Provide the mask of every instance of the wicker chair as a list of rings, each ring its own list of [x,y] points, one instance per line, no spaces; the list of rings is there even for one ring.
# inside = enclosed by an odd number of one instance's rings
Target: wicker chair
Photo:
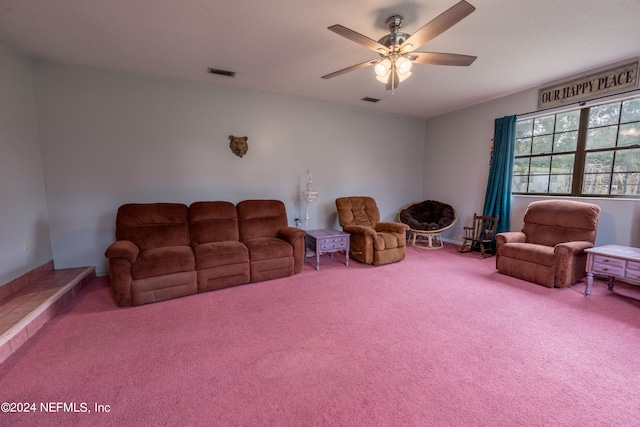
[[[439,201],[426,200],[421,202],[416,202],[404,207],[398,212],[397,217],[399,221],[409,226],[407,244],[413,247],[424,249],[440,249],[444,247],[441,235],[441,233],[454,225],[457,220],[457,214],[454,208],[447,204]]]

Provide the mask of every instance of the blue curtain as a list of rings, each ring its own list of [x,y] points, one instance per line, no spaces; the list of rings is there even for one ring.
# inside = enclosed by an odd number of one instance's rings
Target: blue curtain
[[[500,216],[497,226],[496,233],[510,230],[510,217],[511,197],[512,177],[514,157],[515,131],[516,115],[511,116],[507,116],[495,120],[494,141],[494,146],[491,161],[487,187],[484,204],[483,214],[491,216]]]

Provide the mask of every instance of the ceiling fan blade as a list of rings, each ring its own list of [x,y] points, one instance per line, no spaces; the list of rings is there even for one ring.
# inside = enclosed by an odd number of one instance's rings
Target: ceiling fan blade
[[[352,71],[376,64],[382,60],[380,59],[374,59],[365,62],[348,67],[326,75],[320,77],[324,79],[329,79]]]
[[[447,53],[425,52],[412,52],[406,56],[415,63],[424,64],[440,65],[459,66],[469,66],[478,58],[475,56]]]
[[[388,53],[389,49],[383,45],[372,39],[339,24],[328,27],[328,29],[352,41],[370,49],[379,53],[384,54]]]
[[[463,0],[441,14],[426,24],[407,39],[400,46],[401,51],[409,52],[421,46],[427,42],[453,26],[474,11],[475,7]]]

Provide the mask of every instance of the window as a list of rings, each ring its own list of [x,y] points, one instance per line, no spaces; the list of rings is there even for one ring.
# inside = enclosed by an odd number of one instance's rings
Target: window
[[[514,194],[532,194],[590,196],[608,196],[640,197],[640,97],[614,102],[517,121],[512,189]]]

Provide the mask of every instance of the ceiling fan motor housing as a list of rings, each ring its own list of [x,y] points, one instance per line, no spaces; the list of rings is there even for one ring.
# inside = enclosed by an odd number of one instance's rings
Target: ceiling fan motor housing
[[[388,48],[392,51],[398,51],[401,44],[410,37],[410,35],[399,31],[403,23],[403,17],[399,15],[395,15],[390,17],[386,20],[386,24],[389,28],[390,34],[384,36],[377,42]]]

